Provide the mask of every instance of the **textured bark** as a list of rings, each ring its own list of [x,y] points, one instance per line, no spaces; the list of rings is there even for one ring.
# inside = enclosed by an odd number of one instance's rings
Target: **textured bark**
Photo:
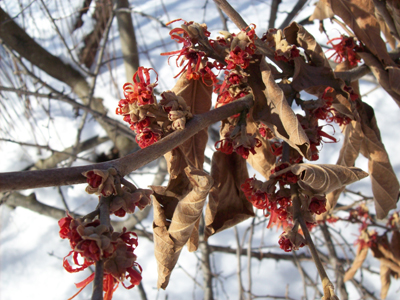
[[[130,12],[122,11],[117,11],[116,16],[118,24],[118,28],[120,36],[121,46],[126,74],[127,81],[131,81],[133,75],[137,70],[139,66],[139,57],[137,45],[133,23],[132,18]],[[114,0],[117,6],[117,10],[124,8],[129,9],[129,0]]]

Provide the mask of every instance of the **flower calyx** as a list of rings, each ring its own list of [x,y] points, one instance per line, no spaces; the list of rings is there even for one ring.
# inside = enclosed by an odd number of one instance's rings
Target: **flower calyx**
[[[113,194],[116,194],[116,190],[114,181],[118,171],[114,168],[110,168],[106,170],[95,169],[85,172],[81,174],[87,178],[88,185],[85,190],[87,193],[91,194],[102,195],[107,197]]]

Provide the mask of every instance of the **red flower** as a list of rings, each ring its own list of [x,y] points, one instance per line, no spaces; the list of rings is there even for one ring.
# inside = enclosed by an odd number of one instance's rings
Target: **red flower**
[[[137,134],[135,139],[138,144],[142,149],[147,147],[158,141],[161,137],[161,134],[157,133],[152,131],[151,128],[144,128],[141,132]]]
[[[326,208],[326,198],[324,197],[313,197],[309,205],[309,210],[314,213],[318,215],[319,215],[327,211]]]
[[[102,177],[97,174],[96,175],[93,171],[89,171],[86,175],[87,179],[87,183],[93,188],[98,188],[100,185],[102,181]]]
[[[358,51],[362,51],[362,47],[358,46],[355,42],[353,37],[347,37],[343,35],[341,37],[335,38],[328,41],[327,44],[331,44],[333,48],[326,51],[336,51],[333,55],[328,58],[329,59],[335,56],[334,60],[336,63],[340,63],[345,60],[348,60],[351,66],[355,66],[360,60],[357,56],[356,52]],[[336,40],[340,40],[340,41],[337,45],[332,43]]]
[[[291,252],[293,248],[293,244],[292,243],[289,239],[284,236],[281,236],[278,242],[281,249],[282,249],[286,252]]]
[[[246,69],[249,65],[251,58],[251,57],[250,53],[242,49],[238,46],[236,47],[231,52],[230,50],[229,56],[226,60],[228,64],[226,68],[229,70],[234,69],[238,66],[242,68],[242,69]]]
[[[215,143],[215,147],[217,151],[220,151],[226,154],[232,154],[233,152],[233,143],[231,139],[229,138],[224,139],[220,140]]]
[[[152,104],[155,103],[155,98],[153,94],[153,90],[156,85],[157,87],[158,76],[157,72],[154,71],[154,69],[150,68],[139,67],[137,72],[133,76],[133,83],[125,83],[123,87],[125,97],[128,103],[132,103],[137,102],[139,106],[142,105]],[[156,74],[156,83],[150,83],[150,70],[153,70]],[[126,105],[121,99],[119,107],[123,107]],[[121,110],[119,112],[117,108],[117,113],[120,114]]]

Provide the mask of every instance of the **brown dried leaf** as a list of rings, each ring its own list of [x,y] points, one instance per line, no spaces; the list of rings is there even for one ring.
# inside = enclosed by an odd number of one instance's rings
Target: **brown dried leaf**
[[[153,199],[154,209],[154,220],[153,224],[155,247],[155,255],[158,266],[158,287],[165,289],[168,284],[171,273],[179,257],[180,252],[191,236],[196,225],[201,215],[207,195],[213,183],[213,179],[203,171],[202,171],[189,166],[185,168],[185,174],[190,182],[190,191],[175,205],[170,224],[167,220],[168,216],[171,212],[168,208],[168,204],[173,198],[159,194],[155,191]],[[164,194],[168,194],[168,190],[164,189]]]
[[[254,122],[248,122],[246,127],[249,134],[255,134],[257,139],[261,141],[262,145],[256,149],[256,154],[249,156],[247,160],[248,163],[263,176],[267,179],[269,178],[271,168],[275,165],[276,157],[272,153],[271,147],[268,140],[260,135],[257,127]]]
[[[292,84],[293,89],[299,92],[316,86],[329,86],[335,89],[339,93],[347,99],[348,95],[343,89],[345,85],[343,80],[335,77],[333,70],[329,67],[323,66],[313,66],[306,63],[302,57],[294,57],[295,69]]]
[[[352,167],[346,167],[337,165],[321,164],[318,165],[314,164],[295,164],[272,175],[271,178],[290,171],[295,174],[300,176],[297,184],[304,190],[312,193],[318,195],[326,194],[337,189],[362,179],[368,176],[369,174],[358,168]]]
[[[357,271],[362,265],[362,264],[366,258],[368,253],[368,248],[362,248],[362,249],[358,251],[351,267],[346,272],[344,276],[343,281],[345,282],[352,279]]]
[[[270,120],[266,119],[261,120],[267,125],[271,126],[276,136],[286,141],[289,145],[297,150],[301,154],[308,159],[310,159],[309,139],[300,124],[295,114],[289,105],[281,88],[276,83],[270,69],[267,65],[264,65],[261,73],[263,82],[267,88],[263,90],[268,102],[268,107],[270,107],[272,113],[276,113],[281,121],[284,131],[279,131],[278,124],[270,123]]]
[[[386,7],[389,13],[392,18],[398,35],[400,35],[400,8],[398,0],[386,0]]]
[[[380,84],[385,90],[395,101],[400,108],[400,93],[397,93],[395,89],[392,88],[391,81],[390,73],[387,72],[379,61],[377,61],[379,60],[369,53],[363,52],[361,52],[357,54],[364,60],[365,64],[369,66],[372,72]]]
[[[296,23],[297,22],[292,22],[289,26],[284,29],[284,35],[287,41],[291,44],[293,44],[304,49],[306,55],[316,67],[324,67],[331,68],[329,62],[326,57],[320,45],[316,41],[314,37],[302,26]]]
[[[337,165],[348,167],[353,167],[356,160],[359,154],[360,150],[361,144],[364,138],[361,128],[361,123],[353,121],[347,125],[344,130],[344,141],[338,158]],[[344,186],[343,188],[333,191],[327,195],[327,212],[335,207],[341,193],[344,189]]]
[[[205,238],[235,225],[245,220],[250,217],[254,216],[252,204],[246,198],[240,187],[248,177],[246,162],[241,156],[235,153],[229,155],[218,151],[213,154],[212,160],[211,175],[214,180],[214,184],[210,191],[209,200],[206,210],[205,220],[206,224]]]
[[[391,164],[387,153],[383,144],[380,139],[380,134],[374,117],[368,122],[364,116],[362,124],[362,130],[365,136],[360,151],[369,160],[368,165],[371,181],[377,218],[381,219],[385,217],[391,209],[396,208],[396,204],[398,200],[400,186]]]
[[[340,151],[339,157],[337,163],[339,165],[350,167],[354,166],[354,164],[358,156],[360,151],[361,145],[364,139],[364,137],[360,123],[356,121],[353,121],[347,125],[344,130],[344,140],[343,145]]]
[[[193,115],[205,113],[210,110],[211,106],[212,88],[212,81],[206,82],[207,86],[202,80],[187,80],[185,71],[180,77],[178,81],[172,90],[177,95],[183,97],[187,105],[190,106],[190,111]],[[205,128],[189,139],[182,144],[180,146],[184,154],[193,165],[197,168],[202,169],[204,161],[204,152],[208,139],[208,128]]]
[[[391,269],[386,265],[381,263],[380,266],[380,271],[381,287],[381,291],[380,296],[382,300],[386,299],[387,293],[389,289],[391,281],[390,277],[391,273]]]
[[[317,20],[323,20],[328,18],[331,19],[334,15],[334,14],[330,7],[323,1],[322,1],[317,2],[317,3],[313,13],[309,19],[310,21]]]
[[[390,248],[393,254],[393,256],[396,262],[400,265],[400,231],[398,230],[394,230],[393,233],[390,244]]]

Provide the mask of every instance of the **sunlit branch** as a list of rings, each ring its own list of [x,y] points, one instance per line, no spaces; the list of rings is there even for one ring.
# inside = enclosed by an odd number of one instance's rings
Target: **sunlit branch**
[[[106,169],[113,167],[119,172],[120,176],[124,176],[158,158],[182,143],[194,135],[199,131],[215,123],[240,112],[244,109],[250,109],[253,104],[253,96],[250,94],[238,100],[200,115],[196,115],[188,121],[185,129],[175,132],[146,148],[116,160],[98,164],[68,168],[20,172],[0,173],[0,191],[7,191],[43,187],[65,185],[83,183],[87,180],[81,173],[95,169]]]

